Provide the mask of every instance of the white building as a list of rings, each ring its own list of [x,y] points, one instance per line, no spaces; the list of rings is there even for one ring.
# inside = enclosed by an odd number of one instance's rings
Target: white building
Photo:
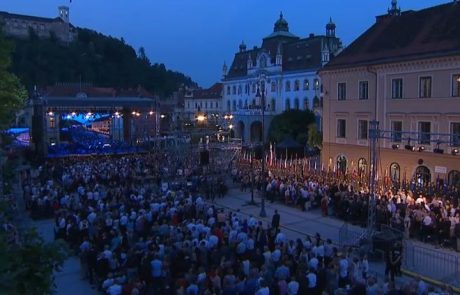
[[[342,46],[340,41],[335,35],[335,25],[331,20],[326,26],[326,35],[316,36],[312,34],[305,38],[301,38],[289,32],[288,24],[281,13],[280,18],[275,22],[273,33],[263,39],[262,46],[247,50],[244,42],[240,45],[229,70],[224,63],[223,70],[223,111],[232,114],[235,118],[237,136],[242,138],[243,142],[258,142],[262,140],[262,120],[261,115],[262,95],[257,96],[258,90],[260,94],[264,93],[265,101],[265,113],[264,136],[267,136],[270,121],[273,116],[290,109],[314,110],[320,119],[321,113],[321,82],[316,72],[341,50]]]

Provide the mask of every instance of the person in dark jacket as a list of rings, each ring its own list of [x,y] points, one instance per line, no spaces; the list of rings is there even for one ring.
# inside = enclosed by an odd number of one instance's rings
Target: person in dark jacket
[[[272,224],[271,224],[274,229],[278,230],[280,225],[280,215],[276,209],[275,212],[272,218]]]

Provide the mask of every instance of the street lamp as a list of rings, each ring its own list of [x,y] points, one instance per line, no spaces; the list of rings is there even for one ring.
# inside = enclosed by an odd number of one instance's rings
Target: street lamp
[[[265,145],[264,128],[265,122],[264,124],[265,108],[265,86],[260,90],[259,86],[257,89],[256,97],[261,99],[261,103],[262,125],[262,136],[261,163],[262,185],[261,212],[260,210],[259,216],[261,217],[265,217],[267,216],[265,208],[265,194],[266,186],[265,182],[266,178],[265,173]]]

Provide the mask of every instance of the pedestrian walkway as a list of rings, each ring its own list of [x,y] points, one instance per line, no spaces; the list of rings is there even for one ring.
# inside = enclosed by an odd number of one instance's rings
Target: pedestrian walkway
[[[297,207],[292,207],[279,203],[265,202],[265,209],[268,217],[263,218],[259,217],[260,209],[260,198],[254,194],[257,206],[247,204],[250,199],[250,192],[242,192],[236,188],[230,188],[227,194],[224,198],[217,198],[213,201],[216,207],[221,207],[233,211],[237,211],[244,216],[254,216],[269,226],[271,225],[271,219],[276,208],[281,216],[280,227],[288,239],[304,238],[306,236],[313,236],[318,232],[322,239],[331,239],[334,245],[339,245],[339,230],[345,222],[335,218],[322,216],[319,210],[314,210],[303,212]],[[385,277],[385,265],[383,261],[370,261],[370,273],[377,277],[380,281],[384,281]],[[412,278],[404,276],[395,278],[398,285]],[[362,228],[349,224],[349,230],[358,233],[362,232]]]
[[[55,273],[56,294],[59,295],[63,294],[68,295],[79,295],[83,294],[88,295],[94,295],[101,294],[92,288],[87,280],[82,280],[80,276],[80,264],[77,257],[71,255],[64,263],[60,272]],[[22,187],[20,183],[19,176],[18,181],[15,186],[15,192],[18,197],[17,200],[17,208],[16,221],[21,229],[35,227],[39,235],[43,238],[45,242],[52,242],[54,239],[54,223],[52,219],[40,220],[32,220],[26,211],[22,196]],[[20,171],[23,167],[19,167],[15,170]]]

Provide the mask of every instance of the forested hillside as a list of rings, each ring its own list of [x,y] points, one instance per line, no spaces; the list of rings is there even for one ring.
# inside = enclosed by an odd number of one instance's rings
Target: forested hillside
[[[136,51],[122,39],[117,39],[86,29],[78,29],[78,40],[70,44],[61,44],[53,35],[48,39],[40,39],[31,31],[28,39],[14,39],[15,47],[12,63],[12,70],[21,80],[27,89],[32,89],[34,85],[41,86],[53,85],[57,83],[68,83],[88,82],[98,86],[108,86],[118,88],[134,88],[140,85],[151,92],[161,96],[168,96],[181,85],[192,86],[197,85],[190,78],[181,73],[165,69],[165,64],[151,63],[146,56],[143,47]]]

